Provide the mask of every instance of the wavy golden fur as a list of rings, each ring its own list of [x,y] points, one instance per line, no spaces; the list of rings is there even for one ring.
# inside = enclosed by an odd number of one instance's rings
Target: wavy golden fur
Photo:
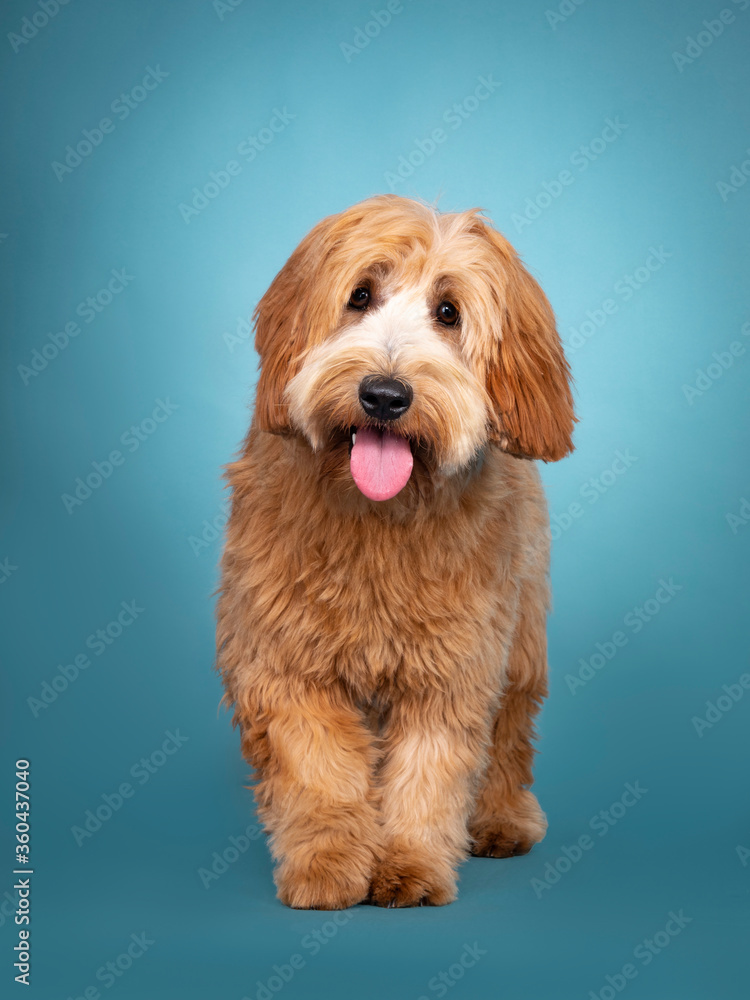
[[[428,206],[393,195],[363,202],[318,224],[295,250],[260,302],[255,317],[260,370],[254,418],[240,457],[228,467],[232,504],[223,559],[217,635],[218,662],[246,756],[256,773],[255,796],[275,860],[278,897],[292,907],[334,909],[365,901],[388,906],[448,903],[456,897],[456,868],[468,852],[498,858],[526,852],[545,835],[546,820],[532,792],[533,720],[546,693],[548,521],[540,479],[533,459],[556,460],[570,452],[574,419],[568,370],[549,303],[508,242],[476,211],[441,215]],[[373,427],[408,440],[414,467],[404,489],[385,501],[371,500],[355,485],[349,463],[353,429]],[[395,379],[413,389],[412,405],[385,430],[363,410],[360,385],[369,376]],[[461,321],[449,327],[437,322],[435,309],[445,300],[456,305]],[[368,289],[368,309],[352,309],[349,298],[358,286]]]

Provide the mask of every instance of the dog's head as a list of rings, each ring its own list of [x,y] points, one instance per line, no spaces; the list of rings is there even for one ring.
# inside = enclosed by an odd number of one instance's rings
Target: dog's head
[[[349,465],[358,488],[373,501],[394,497],[408,482],[414,463],[429,475],[451,476],[470,465],[490,441],[516,456],[556,461],[572,450],[571,434],[574,422],[569,372],[548,300],[507,241],[475,211],[442,215],[420,203],[392,195],[373,198],[320,222],[299,245],[260,301],[255,314],[256,346],[261,364],[256,403],[256,427],[269,432],[303,434],[314,451],[328,450],[333,464]]]

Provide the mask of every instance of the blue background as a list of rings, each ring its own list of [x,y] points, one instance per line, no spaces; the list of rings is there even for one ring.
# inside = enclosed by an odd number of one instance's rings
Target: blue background
[[[746,410],[750,307],[747,286],[750,185],[717,189],[750,154],[750,8],[725,0],[735,19],[691,60],[675,58],[722,10],[721,2],[584,2],[556,20],[553,2],[405,2],[375,37],[371,3],[242,1],[234,10],[195,0],[72,0],[17,48],[7,36],[41,8],[28,0],[3,5],[3,185],[0,195],[4,459],[0,602],[4,617],[2,821],[10,830],[14,761],[27,756],[33,772],[33,997],[80,997],[88,986],[114,998],[254,998],[294,953],[306,962],[279,993],[286,998],[566,998],[612,997],[623,964],[638,971],[623,990],[627,998],[726,1000],[746,995],[750,828],[747,807],[749,692],[698,735],[694,721],[747,671],[747,555],[750,515]],[[254,820],[246,773],[212,670],[213,611],[223,496],[219,473],[246,431],[257,363],[242,322],[302,235],[321,217],[387,189],[438,202],[445,211],[482,205],[520,251],[554,303],[576,378],[579,421],[573,457],[542,469],[555,522],[550,698],[541,718],[536,790],[551,822],[547,839],[526,858],[470,861],[462,868],[460,901],[447,908],[392,911],[361,906],[339,927],[325,913],[289,911],[275,900],[267,847],[259,837],[206,888],[200,876]],[[23,995],[11,972],[13,855],[7,832],[0,867],[1,990]],[[71,831],[126,780],[135,793],[79,847]],[[125,461],[69,514],[62,498],[115,448]],[[85,643],[132,599],[144,612],[98,656]],[[95,974],[144,930],[154,944],[108,987]],[[633,951],[681,909],[692,921],[646,965]],[[133,280],[87,324],[76,307],[108,284],[112,269],[125,269]],[[589,822],[620,799],[628,781],[648,790],[602,837]],[[189,739],[141,784],[129,772],[176,730]],[[69,172],[52,167],[106,116],[115,127]],[[573,693],[569,679],[619,630],[628,642]],[[242,168],[196,215],[180,210],[232,159]],[[92,663],[47,705],[30,702],[82,652]],[[40,370],[29,375],[33,354],[76,319],[81,331]],[[587,832],[595,845],[545,889],[536,882]],[[167,74],[123,119],[111,105],[140,85],[150,66]],[[697,394],[684,391],[737,340],[744,350]],[[475,944],[485,954],[458,979],[434,980]],[[149,417],[160,398],[178,407],[150,433]],[[419,145],[441,126],[447,138],[420,162]],[[481,75],[500,84],[483,102],[472,99]],[[145,419],[143,439],[132,452],[120,439]],[[608,118],[626,125],[612,142],[599,141]],[[249,136],[261,136],[251,163],[237,149]],[[651,604],[663,578],[674,585],[669,602]],[[628,617],[645,604],[652,614],[637,632]],[[278,110],[288,119],[281,132],[263,132]],[[444,118],[456,102],[465,110],[458,129]],[[627,471],[610,473],[618,451],[629,456]]]

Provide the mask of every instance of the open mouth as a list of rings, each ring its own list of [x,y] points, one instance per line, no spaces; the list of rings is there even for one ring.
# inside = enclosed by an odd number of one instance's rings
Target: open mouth
[[[410,477],[413,466],[413,454],[408,440],[389,431],[371,427],[352,428],[351,437],[350,468],[355,484],[364,495],[373,501],[383,501],[393,498],[404,488]]]

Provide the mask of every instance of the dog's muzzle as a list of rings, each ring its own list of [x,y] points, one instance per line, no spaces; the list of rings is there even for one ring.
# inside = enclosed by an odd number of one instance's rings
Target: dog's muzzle
[[[413,466],[413,457],[409,440],[387,429],[369,426],[353,428],[350,461],[351,474],[359,490],[371,500],[381,501],[390,499],[403,489],[410,477]],[[413,400],[413,390],[409,384],[399,380],[382,376],[367,376],[359,385],[359,400],[365,415],[381,423],[393,422],[407,412]]]

